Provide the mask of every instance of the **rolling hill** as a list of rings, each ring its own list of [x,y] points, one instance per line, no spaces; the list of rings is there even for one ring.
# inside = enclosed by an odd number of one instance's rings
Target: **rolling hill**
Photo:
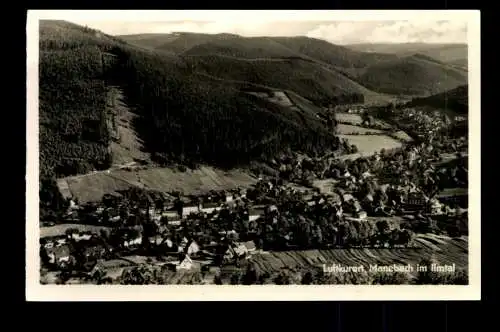
[[[443,109],[447,109],[462,115],[468,115],[468,85],[463,85],[454,89],[441,93],[424,98],[416,98],[409,102],[408,106],[430,106],[436,108]]]
[[[337,149],[338,141],[318,118],[248,93],[248,88],[255,89],[252,84],[212,78],[194,71],[192,62],[180,56],[161,53],[133,45],[98,31],[63,21],[40,21],[40,75],[39,88],[41,205],[47,207],[61,206],[61,197],[56,193],[55,179],[73,175],[108,169],[112,166],[117,145],[122,151],[128,147],[116,143],[116,127],[126,125],[117,122],[115,114],[133,109],[135,115],[132,122],[127,124],[129,137],[137,136],[144,150],[152,158],[147,162],[162,166],[181,164],[191,166],[205,164],[227,168],[244,165],[253,160],[265,159],[280,151],[290,149],[308,154]],[[116,111],[110,92],[113,88],[121,93],[120,112]],[[294,84],[297,94],[307,94],[306,85]],[[321,92],[334,98],[337,92],[331,86]],[[263,77],[267,79],[270,75],[266,73]],[[272,70],[268,65],[264,70]],[[248,80],[244,74],[241,79]]]
[[[390,100],[384,93],[427,93],[426,87],[432,87],[431,92],[463,82],[463,76],[435,60],[414,56],[404,60],[391,55],[358,52],[320,40],[302,37],[293,38],[243,37],[227,34],[212,35],[181,33],[114,37],[96,30],[63,21],[40,21],[40,98],[40,158],[41,204],[46,207],[61,206],[61,197],[56,191],[56,179],[96,171],[103,171],[123,163],[141,161],[156,167],[186,165],[194,168],[198,165],[226,168],[244,166],[253,160],[265,161],[279,152],[291,150],[311,155],[339,149],[339,142],[318,115],[323,104],[364,103],[365,98]],[[411,75],[400,75],[406,66],[410,68]],[[440,80],[448,73],[453,80]]]
[[[358,44],[348,45],[347,47],[352,50],[363,52],[385,53],[398,55],[399,56],[409,56],[418,53],[426,55],[439,61],[462,66],[466,68],[467,66],[468,52],[468,48],[466,44],[439,44],[417,43],[404,43],[402,44]]]
[[[286,80],[299,78],[303,81],[294,84],[310,84],[305,77],[314,71],[316,77],[314,91],[330,90],[335,94],[351,92],[360,93],[372,100],[377,98],[387,101],[387,94],[402,95],[429,95],[450,89],[467,82],[467,73],[463,66],[463,61],[460,54],[467,54],[460,45],[437,48],[418,44],[410,48],[404,44],[400,47],[388,45],[379,45],[380,51],[375,52],[366,46],[359,50],[332,44],[323,40],[305,37],[244,37],[228,34],[216,34],[178,33],[160,35],[156,34],[128,35],[119,37],[138,45],[178,54],[193,61],[194,57],[205,63],[204,70],[209,74],[218,76],[223,62],[227,68],[240,68],[234,71],[226,70],[224,78],[241,79],[241,67],[248,67],[252,69],[245,69],[245,76],[252,75],[252,82],[286,89],[290,88],[289,82],[279,85],[264,76],[255,76],[255,71],[261,74],[268,73],[270,64],[274,67],[292,63],[294,76]],[[209,66],[206,61],[216,59],[217,65]],[[442,57],[434,57],[435,54],[442,54]],[[254,60],[250,66],[247,60]]]
[[[449,65],[442,63],[427,56],[419,54],[400,58],[395,61],[390,61],[378,63],[367,68],[359,74],[359,78],[366,86],[374,91],[391,94],[400,94],[418,96],[426,96],[446,91],[455,88],[468,82],[467,72]]]

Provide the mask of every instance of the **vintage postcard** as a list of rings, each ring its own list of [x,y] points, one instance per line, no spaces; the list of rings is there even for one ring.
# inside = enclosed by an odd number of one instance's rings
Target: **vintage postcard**
[[[480,300],[480,11],[125,11],[29,10],[27,22],[27,88],[26,297],[27,301],[296,300]]]

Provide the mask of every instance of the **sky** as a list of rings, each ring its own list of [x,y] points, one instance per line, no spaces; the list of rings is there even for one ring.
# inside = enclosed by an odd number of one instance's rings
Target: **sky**
[[[467,43],[467,28],[472,13],[461,11],[183,11],[124,11],[49,11],[51,16],[94,28],[112,35],[150,33],[192,32],[203,33],[230,33],[246,36],[305,36],[322,39],[338,44],[375,43],[398,43],[415,42],[438,43]]]
[[[74,23],[86,25],[112,35],[151,33],[190,32],[203,33],[231,33],[246,36],[304,36],[326,40],[333,43],[340,44],[375,43],[404,43],[415,42],[438,43],[467,43],[467,22],[455,21],[433,21],[429,22],[413,21],[366,21],[360,22],[354,21],[332,22],[303,21],[299,22],[285,21],[264,22],[249,24],[234,22],[187,21],[169,22],[135,22],[85,21],[73,20]]]

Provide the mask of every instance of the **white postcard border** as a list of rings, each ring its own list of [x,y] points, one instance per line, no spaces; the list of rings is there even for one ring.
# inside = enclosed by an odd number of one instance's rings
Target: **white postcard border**
[[[255,11],[256,16],[246,11],[223,11],[219,10],[201,11],[163,11],[77,10],[29,10],[27,21],[27,129],[26,220],[26,300],[31,301],[245,301],[252,300],[269,301],[286,300],[290,301],[329,300],[481,300],[481,221],[480,164],[481,160],[480,139],[480,10],[468,10],[386,11],[382,10],[368,11]],[[201,20],[208,21],[227,20],[250,21],[261,20],[299,21],[306,20],[329,21],[426,20],[458,20],[467,21],[468,32],[469,104],[469,136],[469,286],[444,285],[433,286],[423,285],[329,285],[245,286],[173,285],[151,286],[41,285],[39,281],[39,203],[38,116],[38,19],[58,19],[69,20],[73,18],[107,21],[158,21]]]

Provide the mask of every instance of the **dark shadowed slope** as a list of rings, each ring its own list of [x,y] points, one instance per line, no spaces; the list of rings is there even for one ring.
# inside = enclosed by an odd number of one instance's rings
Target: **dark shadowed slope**
[[[286,46],[290,49],[296,52],[320,61],[337,67],[348,68],[362,68],[383,61],[395,60],[397,57],[391,54],[375,53],[369,53],[354,51],[346,47],[335,45],[324,40],[306,37],[275,37],[274,40]]]
[[[385,53],[395,54],[403,56],[407,56],[416,53],[424,54],[437,60],[443,62],[454,64],[460,63],[465,64],[467,63],[468,53],[468,48],[466,44],[437,44],[415,43],[404,43],[400,44],[358,44],[348,45],[347,47],[355,51]]]
[[[184,58],[194,72],[209,74],[224,79],[242,81],[269,86],[270,87],[291,90],[318,104],[329,104],[334,97],[342,97],[353,102],[362,102],[362,97],[366,89],[339,73],[312,62],[296,59],[263,59],[249,60],[224,56],[214,56],[190,56]]]
[[[459,86],[467,83],[468,79],[467,72],[439,62],[430,59],[420,55],[415,55],[407,57],[401,58],[395,61],[388,61],[373,65],[367,68],[358,78],[361,83],[374,91],[391,94],[419,95],[424,96],[439,93]]]
[[[457,113],[467,115],[468,113],[468,85],[463,85],[454,89],[438,94],[434,95],[424,98],[417,98],[412,100],[408,105],[415,106],[430,106],[435,108],[446,109],[453,111]]]
[[[362,52],[327,42],[323,40],[305,37],[243,37],[235,35],[223,34],[210,35],[205,34],[181,33],[177,34],[129,36],[122,37],[141,45],[149,46],[155,43],[157,49],[166,50],[187,56],[195,56],[202,57],[217,56],[217,66],[221,67],[224,61],[227,68],[238,68],[233,75],[241,79],[242,75],[240,68],[246,66],[244,76],[253,82],[273,86],[273,80],[265,82],[255,75],[255,70],[262,72],[273,72],[281,69],[269,70],[270,63],[277,68],[285,64],[294,64],[294,77],[287,78],[284,88],[298,92],[289,86],[290,81],[300,85],[311,84],[311,90],[318,90],[321,95],[325,89],[336,94],[347,92],[362,93],[370,99],[380,99],[381,94],[412,95],[428,95],[450,89],[465,83],[466,72],[456,65],[442,63],[425,53],[413,56],[405,56],[389,49],[393,54],[378,52]],[[236,59],[243,60],[247,59],[260,60],[250,65],[236,64]],[[204,68],[214,76],[216,71],[221,72],[222,68]],[[312,83],[307,76],[314,72],[317,78]],[[290,61],[279,63],[278,59],[285,59]],[[227,69],[225,75],[233,74]],[[154,42],[149,39],[158,38]],[[262,69],[254,69],[261,65]],[[224,76],[233,79],[237,78]]]
[[[156,34],[126,35],[120,37],[135,44],[187,55],[224,55],[247,59],[260,58],[300,57],[304,59],[313,60],[335,66],[349,68],[361,68],[380,61],[395,60],[395,56],[391,54],[378,54],[358,52],[345,47],[332,44],[323,40],[305,37],[246,37],[230,34],[175,33],[160,35]]]
[[[211,79],[194,71],[191,62],[176,56],[169,56],[134,46],[98,31],[59,21],[41,21],[40,28],[40,168],[42,185],[41,204],[57,205],[57,197],[52,191],[54,178],[108,168],[113,161],[112,139],[107,117],[108,91],[110,86],[119,87],[127,104],[133,107],[137,115],[133,128],[154,160],[161,164],[181,163],[189,165],[202,163],[229,167],[256,159],[264,159],[286,149],[312,154],[336,149],[338,142],[320,120],[313,117],[303,117],[297,112],[241,91],[241,84]],[[302,85],[296,85],[296,89],[302,89]],[[299,94],[306,92],[298,90]]]

